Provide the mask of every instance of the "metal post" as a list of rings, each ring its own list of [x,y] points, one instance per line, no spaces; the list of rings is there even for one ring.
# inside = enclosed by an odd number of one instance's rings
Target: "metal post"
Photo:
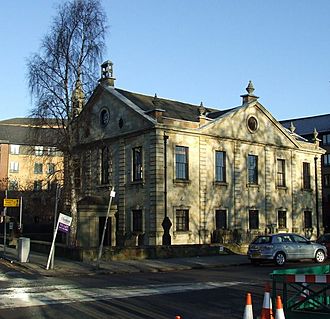
[[[22,216],[23,202],[22,204],[23,200],[23,198],[21,195],[20,200],[20,209],[19,224],[19,228],[21,234],[22,232]]]
[[[55,201],[54,216],[53,235],[56,231],[56,227],[57,223],[56,222],[57,218],[58,204],[60,196],[61,189],[59,184],[57,184],[56,191]],[[54,264],[55,248],[55,244],[52,253],[50,269],[54,269]]]
[[[46,268],[46,270],[49,270],[50,263],[52,255],[53,255],[53,251],[55,246],[55,241],[59,225],[59,218],[56,225],[56,227],[55,231],[53,235],[53,239],[50,252],[47,263]]]
[[[317,167],[317,163],[318,157],[316,156],[314,157],[315,167],[315,201],[316,199],[315,207],[316,211],[317,233],[317,237],[319,237],[320,233],[320,228],[319,213],[319,209],[318,196],[319,198],[318,189],[318,180]]]
[[[5,257],[6,251],[6,238],[7,234],[5,233],[7,233],[6,228],[6,221],[7,207],[4,207],[4,236],[3,253],[3,257]],[[5,197],[7,200],[8,196],[8,192],[6,189],[5,193]]]
[[[115,196],[114,189],[114,187],[113,186],[110,192],[110,196],[107,213],[103,230],[101,241],[100,245],[99,250],[96,267],[99,268],[100,264],[100,260],[102,255],[103,245],[104,241],[105,233],[107,226],[108,218],[110,213],[111,207],[112,198]]]

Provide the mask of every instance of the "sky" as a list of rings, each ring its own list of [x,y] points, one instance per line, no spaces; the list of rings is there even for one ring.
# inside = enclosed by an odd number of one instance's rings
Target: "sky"
[[[125,90],[171,99],[198,105],[202,102],[204,106],[220,109],[227,109],[241,104],[240,95],[244,93],[249,80],[253,82],[259,101],[278,120],[297,118],[330,113],[330,0],[322,0],[137,0],[100,0],[106,13],[109,30],[107,36],[107,49],[103,60],[112,60],[114,64],[115,86]],[[34,53],[38,52],[42,39],[46,34],[56,13],[56,6],[64,0],[0,0],[0,37],[1,41],[0,58],[0,86],[1,98],[0,119],[27,116],[33,105],[27,84],[27,59]]]

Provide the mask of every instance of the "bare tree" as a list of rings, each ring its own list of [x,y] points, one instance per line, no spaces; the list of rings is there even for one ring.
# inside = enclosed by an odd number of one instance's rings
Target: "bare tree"
[[[72,221],[70,240],[70,245],[76,245],[77,229],[77,195],[74,185],[75,162],[73,155],[73,150],[75,142],[75,119],[83,106],[84,102],[90,95],[96,84],[96,76],[105,46],[106,18],[99,0],[72,0],[64,3],[58,7],[57,14],[54,18],[49,32],[42,40],[40,51],[29,58],[28,63],[28,83],[35,106],[31,112],[31,116],[41,119],[46,126],[51,124],[52,128],[56,127],[56,138],[54,145],[63,152],[65,160],[65,179],[68,186]]]

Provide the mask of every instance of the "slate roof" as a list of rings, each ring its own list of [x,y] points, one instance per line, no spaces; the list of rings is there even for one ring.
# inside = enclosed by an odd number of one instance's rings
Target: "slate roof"
[[[330,132],[330,114],[326,114],[324,115],[313,116],[307,117],[294,119],[284,120],[279,122],[284,126],[284,127],[289,128],[292,122],[293,124],[296,128],[295,132],[299,134],[300,135],[308,135],[313,133],[315,127],[319,133]]]
[[[45,145],[51,146],[55,144],[57,131],[56,129],[48,128],[37,127],[38,123],[40,126],[40,119],[32,118],[13,118],[9,119],[0,121],[0,141],[6,142],[10,144],[27,145]]]
[[[161,109],[165,111],[164,113],[164,117],[168,117],[170,118],[189,121],[198,122],[199,112],[199,106],[172,100],[157,97],[157,109]],[[146,112],[151,111],[155,109],[154,101],[154,97],[136,93],[131,92],[116,88],[115,90],[124,96],[144,111]],[[214,119],[228,112],[234,108],[221,111],[217,109],[212,108],[204,107],[206,111],[206,116],[212,119]]]

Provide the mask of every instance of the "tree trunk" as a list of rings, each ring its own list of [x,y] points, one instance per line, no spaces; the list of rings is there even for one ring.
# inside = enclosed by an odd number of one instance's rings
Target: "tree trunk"
[[[74,164],[74,160],[72,156],[69,156],[68,161],[68,169],[67,169],[69,177],[69,182],[70,204],[70,209],[72,220],[70,230],[69,242],[69,246],[74,247],[78,246],[77,245],[77,234],[78,218],[77,213],[78,215],[77,206],[77,194],[75,186],[75,175]]]

